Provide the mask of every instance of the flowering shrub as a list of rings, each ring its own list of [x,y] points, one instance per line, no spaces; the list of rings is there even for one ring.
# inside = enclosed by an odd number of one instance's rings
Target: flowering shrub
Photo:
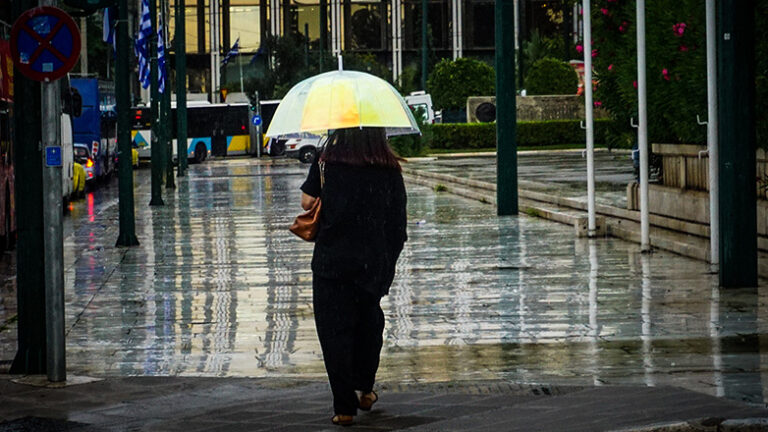
[[[706,143],[706,127],[697,124],[696,116],[706,119],[707,113],[705,8],[703,0],[656,0],[646,3],[646,63],[649,142]],[[593,62],[595,74],[599,82],[595,96],[616,120],[609,134],[609,146],[631,146],[636,137],[636,132],[630,125],[630,118],[637,118],[637,83],[635,2],[618,0],[594,0],[591,13],[593,24]],[[757,75],[756,120],[758,145],[768,146],[768,79],[768,29],[768,14],[759,12],[756,16],[756,47]],[[757,11],[768,11],[768,0],[758,0]]]
[[[646,66],[649,131],[649,141],[658,142],[706,143],[706,128],[696,124],[696,114],[704,118],[707,112],[704,3],[700,0],[657,0],[646,4]],[[630,126],[630,118],[637,118],[637,83],[635,2],[598,0],[593,3],[593,46],[596,50],[593,56],[594,70],[599,82],[595,96],[617,121],[611,135],[612,145],[626,147],[632,145],[637,132]]]

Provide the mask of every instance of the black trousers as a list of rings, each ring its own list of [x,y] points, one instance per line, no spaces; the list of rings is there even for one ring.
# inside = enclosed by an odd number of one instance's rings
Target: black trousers
[[[315,275],[313,279],[313,301],[316,327],[323,353],[324,361],[334,399],[333,405],[335,414],[356,415],[359,402],[355,390],[367,393],[372,391],[383,342],[384,315],[380,307],[380,298],[372,296],[353,284],[342,280],[322,278]]]

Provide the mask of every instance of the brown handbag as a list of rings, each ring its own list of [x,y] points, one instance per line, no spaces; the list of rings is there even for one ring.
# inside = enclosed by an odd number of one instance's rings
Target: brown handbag
[[[314,241],[315,238],[319,229],[319,219],[321,207],[321,199],[317,197],[310,209],[296,217],[290,228],[290,231],[306,241]]]
[[[317,197],[310,208],[305,212],[298,215],[289,229],[294,234],[306,241],[313,242],[319,230],[319,218],[322,205],[320,197]],[[324,163],[319,163],[321,179],[321,189],[324,185]]]

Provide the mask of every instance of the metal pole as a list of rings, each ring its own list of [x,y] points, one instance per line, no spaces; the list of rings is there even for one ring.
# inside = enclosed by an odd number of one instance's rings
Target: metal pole
[[[256,146],[257,150],[257,157],[261,158],[262,154],[262,145],[263,143],[262,126],[263,123],[257,126],[257,142]],[[256,112],[259,117],[261,117],[260,99],[258,90],[255,92],[256,108]]]
[[[163,163],[163,153],[164,149],[161,146],[160,135],[162,132],[160,126],[160,97],[158,84],[158,71],[157,58],[158,54],[157,37],[157,0],[149,0],[152,35],[149,39],[150,49],[151,113],[152,124],[151,131],[151,195],[150,206],[159,205],[164,205],[161,194],[162,185]]]
[[[755,90],[755,0],[719,0],[718,5],[717,23],[718,41],[718,141],[720,149],[719,155],[719,189],[724,192],[719,194],[720,232],[720,285],[724,287],[756,287],[758,270],[757,247],[757,199],[754,94]]]
[[[187,169],[187,156],[188,152],[187,141],[186,79],[186,49],[185,18],[186,12],[185,0],[176,0],[177,13],[175,18],[175,37],[176,89],[177,154],[178,154],[177,177],[184,177]]]
[[[320,23],[319,59],[320,69],[321,73],[324,69],[324,60],[325,50],[327,49],[328,31],[328,5],[327,0],[320,0],[319,5],[320,11],[319,15]],[[259,150],[261,147],[259,145]]]
[[[640,161],[640,191],[641,231],[641,252],[647,252],[651,250],[650,242],[648,182],[649,174],[649,157],[647,135],[646,58],[645,33],[645,0],[637,0],[636,4],[637,26],[637,44],[638,96],[638,142]],[[584,14],[589,13],[585,9]]]
[[[214,20],[212,24],[214,26],[211,37],[212,41],[214,44],[213,48],[214,58],[214,74],[215,80],[214,80],[215,102],[223,102],[218,98],[220,97],[221,79],[221,74],[220,67],[221,63],[220,56],[221,47],[220,38],[220,21],[219,0],[211,0],[211,4]]]
[[[496,76],[497,130],[497,211],[498,215],[513,215],[518,213],[516,119],[515,60],[515,42],[514,27],[504,24],[515,22],[514,0],[496,0],[495,7],[495,34],[496,48],[495,52]]]
[[[87,32],[87,17],[80,17],[80,36],[81,42],[80,65],[80,73],[84,75],[88,75],[88,55]],[[109,71],[109,67],[107,67],[107,71]]]
[[[6,199],[5,210],[16,224],[17,241],[16,256],[16,287],[18,318],[18,349],[10,369],[11,374],[43,374],[46,370],[46,331],[44,246],[43,197],[43,168],[41,162],[41,107],[40,84],[24,76],[15,68],[14,73],[14,112],[26,114],[12,116],[15,133],[13,144],[15,182],[13,190],[0,190]],[[36,0],[20,0],[10,2],[14,17],[18,17],[25,11],[38,5]],[[10,201],[15,196],[15,208],[11,207]],[[6,236],[6,241],[13,239]]]
[[[422,0],[422,16],[421,35],[422,43],[421,66],[421,90],[427,89],[426,88],[428,61],[428,25],[428,0]]]
[[[128,26],[128,0],[118,0],[118,19],[116,25],[116,48],[117,52],[115,77],[118,149],[119,155],[119,235],[115,246],[130,246],[139,245],[135,232],[135,226],[132,155],[130,107],[130,86],[129,55],[132,51],[129,45]]]
[[[166,178],[165,183],[166,189],[175,189],[175,182],[172,156],[173,152],[173,136],[171,122],[171,98],[170,71],[168,35],[168,27],[169,5],[168,0],[160,0],[162,23],[162,32],[160,35],[163,41],[163,48],[166,61],[165,70],[165,81],[164,90],[161,96],[161,123],[163,131],[163,147],[166,157],[165,162],[165,172]]]
[[[585,76],[584,80],[585,98],[586,128],[586,142],[587,176],[588,210],[588,236],[592,237],[596,235],[595,200],[594,145],[593,101],[592,77],[591,16],[591,11],[590,0],[583,0],[583,12],[584,68]]]
[[[708,103],[707,136],[709,160],[710,234],[710,259],[711,269],[714,273],[719,271],[719,238],[720,234],[719,219],[719,188],[718,125],[717,76],[716,36],[715,5],[715,0],[706,0],[706,25],[707,77]]]
[[[49,166],[44,155],[43,166],[43,178],[44,198],[43,202],[44,234],[45,293],[46,317],[47,375],[49,381],[57,382],[66,381],[66,355],[64,321],[63,231],[62,224],[63,207],[61,194],[62,188],[61,165]],[[60,126],[60,96],[58,82],[42,83],[42,136],[45,153],[56,152],[61,156]],[[55,2],[47,2],[49,6]]]

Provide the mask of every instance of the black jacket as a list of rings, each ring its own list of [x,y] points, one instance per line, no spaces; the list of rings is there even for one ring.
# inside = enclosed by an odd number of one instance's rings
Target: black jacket
[[[407,238],[406,229],[406,194],[402,176],[398,170],[378,167],[362,167],[327,163],[324,168],[325,183],[321,189],[320,170],[317,160],[311,166],[307,179],[301,187],[302,191],[313,197],[321,196],[320,228],[316,237],[312,263],[312,273],[322,277],[351,281],[372,294],[380,297],[387,294],[395,273],[396,262]]]

